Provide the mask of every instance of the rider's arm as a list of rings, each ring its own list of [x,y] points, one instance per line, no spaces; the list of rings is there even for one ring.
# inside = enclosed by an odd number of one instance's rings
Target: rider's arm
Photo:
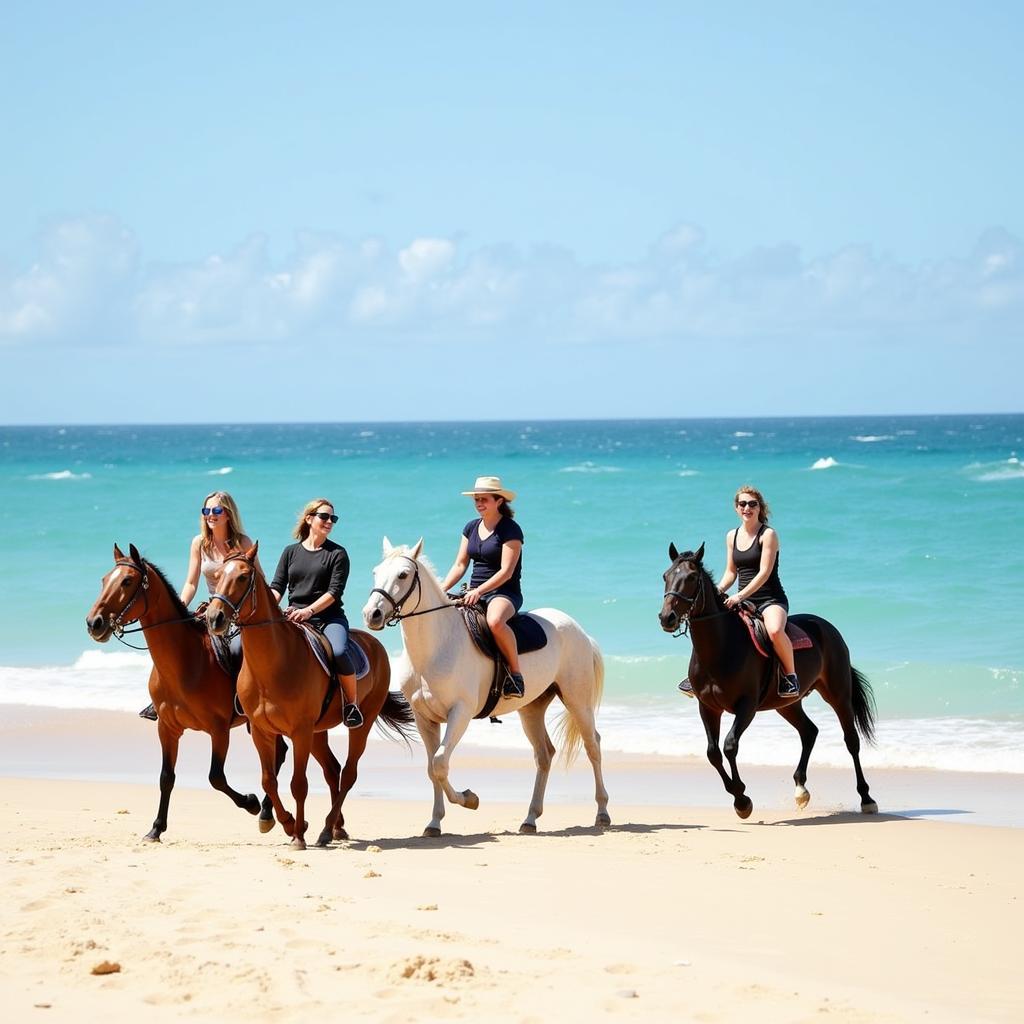
[[[280,557],[277,568],[270,586],[271,591],[279,604],[284,594],[287,590],[289,578],[289,555],[291,548],[286,546]]]
[[[737,574],[733,556],[733,531],[728,531],[726,537],[726,568],[716,588],[721,592],[725,593],[735,580]]]
[[[461,539],[459,550],[455,560],[445,577],[442,583],[442,590],[447,591],[457,583],[464,575],[469,565],[468,546],[468,538],[464,535]]]
[[[190,554],[185,583],[179,595],[186,608],[196,593],[200,571],[200,554],[201,536],[197,535],[193,540],[190,549]]]
[[[736,596],[737,600],[742,600],[754,594],[770,578],[779,550],[779,544],[776,532],[771,528],[763,530],[762,539],[762,554],[758,573]]]

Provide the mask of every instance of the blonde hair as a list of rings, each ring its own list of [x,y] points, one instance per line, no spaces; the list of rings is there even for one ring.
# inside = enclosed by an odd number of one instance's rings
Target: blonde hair
[[[227,545],[229,549],[240,549],[245,532],[236,503],[229,493],[221,491],[215,491],[207,495],[203,503],[203,507],[220,506],[228,513],[228,532]],[[213,536],[204,516],[200,512],[200,532],[202,549],[209,554],[213,554]]]
[[[335,506],[333,502],[326,498],[321,497],[313,500],[307,503],[300,512],[295,526],[292,532],[294,537],[300,541],[305,540],[308,536],[310,531],[310,527],[307,521],[308,516],[316,512],[321,505],[329,505],[333,511]]]
[[[745,493],[750,495],[757,499],[759,503],[758,512],[758,518],[760,523],[767,524],[770,514],[770,509],[763,495],[756,487],[749,485],[744,485],[737,489],[734,499],[734,503],[739,500],[739,496]]]

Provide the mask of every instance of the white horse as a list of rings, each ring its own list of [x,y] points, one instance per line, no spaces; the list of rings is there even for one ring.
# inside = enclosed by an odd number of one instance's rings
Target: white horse
[[[392,672],[411,706],[426,750],[428,775],[434,788],[433,814],[423,836],[438,837],[445,812],[444,800],[476,810],[480,800],[470,789],[458,793],[449,782],[449,763],[453,751],[473,718],[483,709],[494,675],[493,663],[478,650],[459,612],[446,595],[432,567],[421,557],[422,539],[413,547],[393,547],[385,536],[382,561],[374,570],[374,587],[362,612],[366,626],[375,631],[400,620],[405,650]],[[529,612],[539,621],[547,637],[546,647],[520,657],[526,692],[523,698],[500,699],[493,714],[518,710],[524,730],[535,752],[536,776],[528,813],[519,832],[535,834],[555,748],[545,727],[545,710],[557,695],[568,712],[557,729],[563,734],[563,754],[567,766],[584,746],[594,770],[597,827],[610,825],[601,766],[600,740],[594,718],[602,696],[604,672],[603,659],[596,644],[571,617],[552,608]],[[440,724],[446,723],[443,739]]]

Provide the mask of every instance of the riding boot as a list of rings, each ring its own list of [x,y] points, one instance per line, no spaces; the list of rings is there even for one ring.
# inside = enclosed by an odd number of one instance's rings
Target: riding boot
[[[364,718],[356,702],[357,698],[357,684],[354,674],[343,674],[339,673],[338,678],[341,686],[343,697],[343,712],[342,723],[349,729],[358,728],[364,724]]]
[[[153,721],[158,721],[158,715],[154,704],[151,702],[137,714],[139,717]]]
[[[798,678],[795,673],[784,674],[779,672],[778,696],[798,696],[800,693],[800,686]]]
[[[515,673],[509,672],[506,676],[503,685],[503,697],[507,699],[516,698],[520,698],[525,696],[525,685],[523,677],[520,673]]]

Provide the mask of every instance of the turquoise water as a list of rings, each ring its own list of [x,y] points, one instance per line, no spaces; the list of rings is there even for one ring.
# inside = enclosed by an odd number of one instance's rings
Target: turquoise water
[[[669,541],[684,549],[707,541],[707,564],[720,572],[735,487],[749,481],[766,492],[781,539],[781,572],[794,611],[813,611],[835,621],[876,688],[883,731],[876,759],[895,762],[1024,772],[1024,644],[1017,614],[1017,581],[1024,578],[1024,553],[1013,526],[1024,492],[1024,415],[991,416],[569,422],[0,428],[0,559],[6,580],[0,598],[0,701],[133,708],[144,690],[146,656],[95,646],[85,634],[84,617],[112,560],[111,545],[134,543],[180,586],[202,498],[213,488],[227,488],[239,502],[249,534],[260,541],[264,565],[274,565],[301,505],[312,496],[329,496],[342,517],[335,536],[348,547],[354,565],[345,603],[354,620],[366,597],[385,533],[397,544],[425,538],[425,551],[442,573],[450,563],[472,504],[459,494],[480,474],[497,474],[518,491],[517,516],[525,532],[524,589],[528,605],[568,610],[598,640],[609,662],[602,732],[614,747],[672,753],[702,752],[703,732],[674,690],[689,654],[689,642],[663,634],[657,621]],[[792,743],[785,731],[777,734],[785,754],[773,752],[773,727],[766,726],[764,759],[792,760]],[[820,704],[812,715],[823,727],[831,713]],[[400,635],[390,632],[389,650],[400,649]]]

